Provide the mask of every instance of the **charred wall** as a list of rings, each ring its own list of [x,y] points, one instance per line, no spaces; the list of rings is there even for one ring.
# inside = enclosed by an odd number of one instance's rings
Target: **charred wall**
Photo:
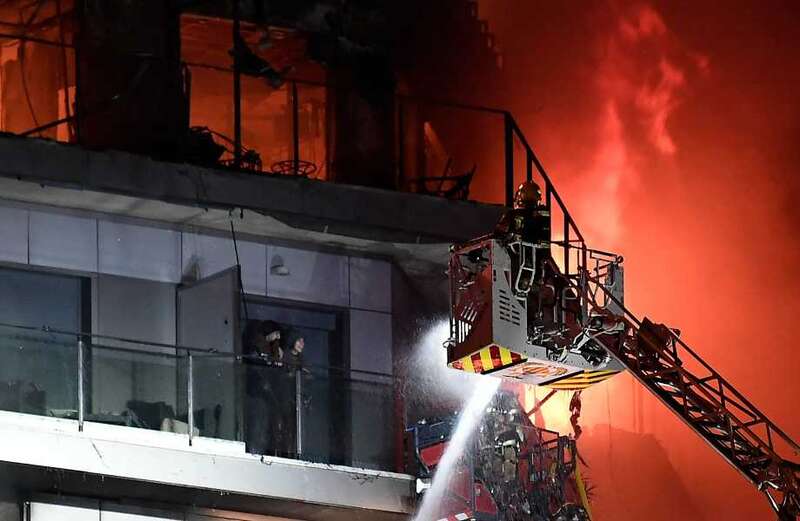
[[[78,125],[81,144],[92,148],[125,150],[171,160],[179,156],[178,150],[188,128],[188,111],[181,66],[179,8],[177,2],[156,0],[143,2],[99,1],[78,3],[77,17],[79,24],[76,36]]]

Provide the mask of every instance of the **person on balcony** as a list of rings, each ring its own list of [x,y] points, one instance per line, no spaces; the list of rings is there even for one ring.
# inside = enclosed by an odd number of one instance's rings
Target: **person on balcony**
[[[246,448],[247,452],[261,455],[275,453],[277,434],[280,430],[279,400],[276,392],[279,380],[278,367],[281,363],[282,351],[280,346],[281,332],[279,325],[272,321],[251,320],[247,325],[243,337],[243,348],[245,372],[245,414]]]

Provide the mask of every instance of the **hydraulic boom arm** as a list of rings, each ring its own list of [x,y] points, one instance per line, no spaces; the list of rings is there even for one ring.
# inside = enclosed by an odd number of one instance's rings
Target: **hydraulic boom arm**
[[[620,302],[616,302],[617,309],[622,309],[624,327],[617,342],[602,341],[605,348],[610,352],[647,388],[765,495],[781,520],[795,520],[800,514],[800,466],[793,461],[800,453],[800,447],[773,423],[729,383],[704,361],[670,329],[647,319],[640,321],[624,308]]]

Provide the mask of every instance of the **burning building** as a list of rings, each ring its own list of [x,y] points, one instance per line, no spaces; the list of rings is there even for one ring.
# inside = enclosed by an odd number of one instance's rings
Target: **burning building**
[[[404,364],[421,320],[446,311],[446,261],[449,244],[484,232],[499,216],[501,206],[467,201],[471,189],[495,174],[481,159],[481,117],[503,126],[503,113],[446,101],[462,81],[474,83],[473,96],[490,87],[502,70],[493,43],[472,2],[454,0],[433,9],[421,1],[387,7],[334,2],[81,2],[47,0],[4,2],[0,7],[0,184],[0,329],[0,429],[5,443],[0,456],[1,520],[77,519],[404,519],[415,510],[415,477],[407,474],[402,442],[409,417],[428,413],[416,399]],[[476,58],[468,67],[453,57],[466,49]],[[428,48],[430,34],[440,41],[435,54]],[[471,124],[456,121],[463,114],[473,115]],[[418,23],[423,7],[430,17]]]
[[[431,425],[430,418],[447,418],[463,404],[464,381],[444,364],[463,370],[521,360],[495,346],[456,353],[440,348],[452,331],[428,340],[448,311],[448,249],[489,233],[512,200],[515,185],[543,169],[512,113],[485,106],[519,94],[476,1],[347,2],[230,0],[226,2],[15,0],[0,3],[0,345],[3,351],[0,367],[0,521],[58,519],[404,519],[416,510],[418,468],[409,467],[407,426]],[[678,69],[666,58],[654,83],[619,94],[614,88],[628,87],[626,63],[609,65],[598,84],[607,89],[600,163],[615,171],[601,183],[603,195],[613,197],[635,158],[626,155],[621,131],[630,100],[646,118],[646,140],[668,157],[679,149],[665,122],[677,104],[671,94],[686,84]],[[532,458],[545,459],[545,432],[517,413],[513,420],[526,441],[496,445],[512,405],[499,403],[485,424],[470,468],[494,500],[495,517],[511,502],[519,518],[544,513]],[[576,387],[591,366],[604,365],[588,384],[616,374],[623,365],[588,340],[578,353],[566,352],[563,337],[524,356],[548,358],[559,347]],[[563,272],[586,267],[571,255],[570,243],[586,244],[557,192],[544,180],[554,241],[563,243]],[[657,11],[643,8],[614,26],[611,51],[669,34]],[[572,481],[579,464],[571,451],[551,480],[554,488]],[[611,212],[596,220],[620,228],[619,213]],[[698,54],[692,63],[699,75],[708,70],[708,60]],[[575,450],[575,441],[552,434],[558,446]],[[575,503],[574,492],[552,502]]]

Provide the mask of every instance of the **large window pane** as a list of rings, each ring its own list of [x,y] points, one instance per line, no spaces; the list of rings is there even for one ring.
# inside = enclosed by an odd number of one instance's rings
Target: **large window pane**
[[[393,469],[396,420],[393,380],[389,377],[370,374],[351,373],[347,388],[351,404],[351,416],[350,421],[352,433],[351,437],[352,449],[351,466],[360,467],[382,470]]]
[[[35,414],[68,417],[77,417],[77,394],[78,373],[77,336],[41,330],[46,327],[52,330],[75,332],[85,329],[87,314],[84,304],[88,299],[88,281],[82,278],[31,271],[0,269],[0,409]]]
[[[36,327],[46,327],[71,332],[75,332],[86,329],[85,318],[88,313],[84,305],[88,299],[88,279],[34,271],[28,271],[0,268],[0,323]]]
[[[199,435],[213,438],[240,441],[244,439],[245,420],[242,416],[242,403],[239,398],[242,394],[239,388],[242,384],[244,368],[241,363],[231,356],[197,355],[192,358],[192,385],[193,391],[192,404],[195,426]]]
[[[0,326],[0,406],[0,410],[41,415],[73,418],[77,417],[78,358],[76,337],[39,331]]]
[[[186,360],[163,352],[161,347],[132,344],[131,348],[92,345],[86,358],[86,375],[91,374],[93,378],[86,384],[90,391],[85,420],[102,423],[181,433],[187,433],[187,419],[178,406],[177,399],[176,374]]]

